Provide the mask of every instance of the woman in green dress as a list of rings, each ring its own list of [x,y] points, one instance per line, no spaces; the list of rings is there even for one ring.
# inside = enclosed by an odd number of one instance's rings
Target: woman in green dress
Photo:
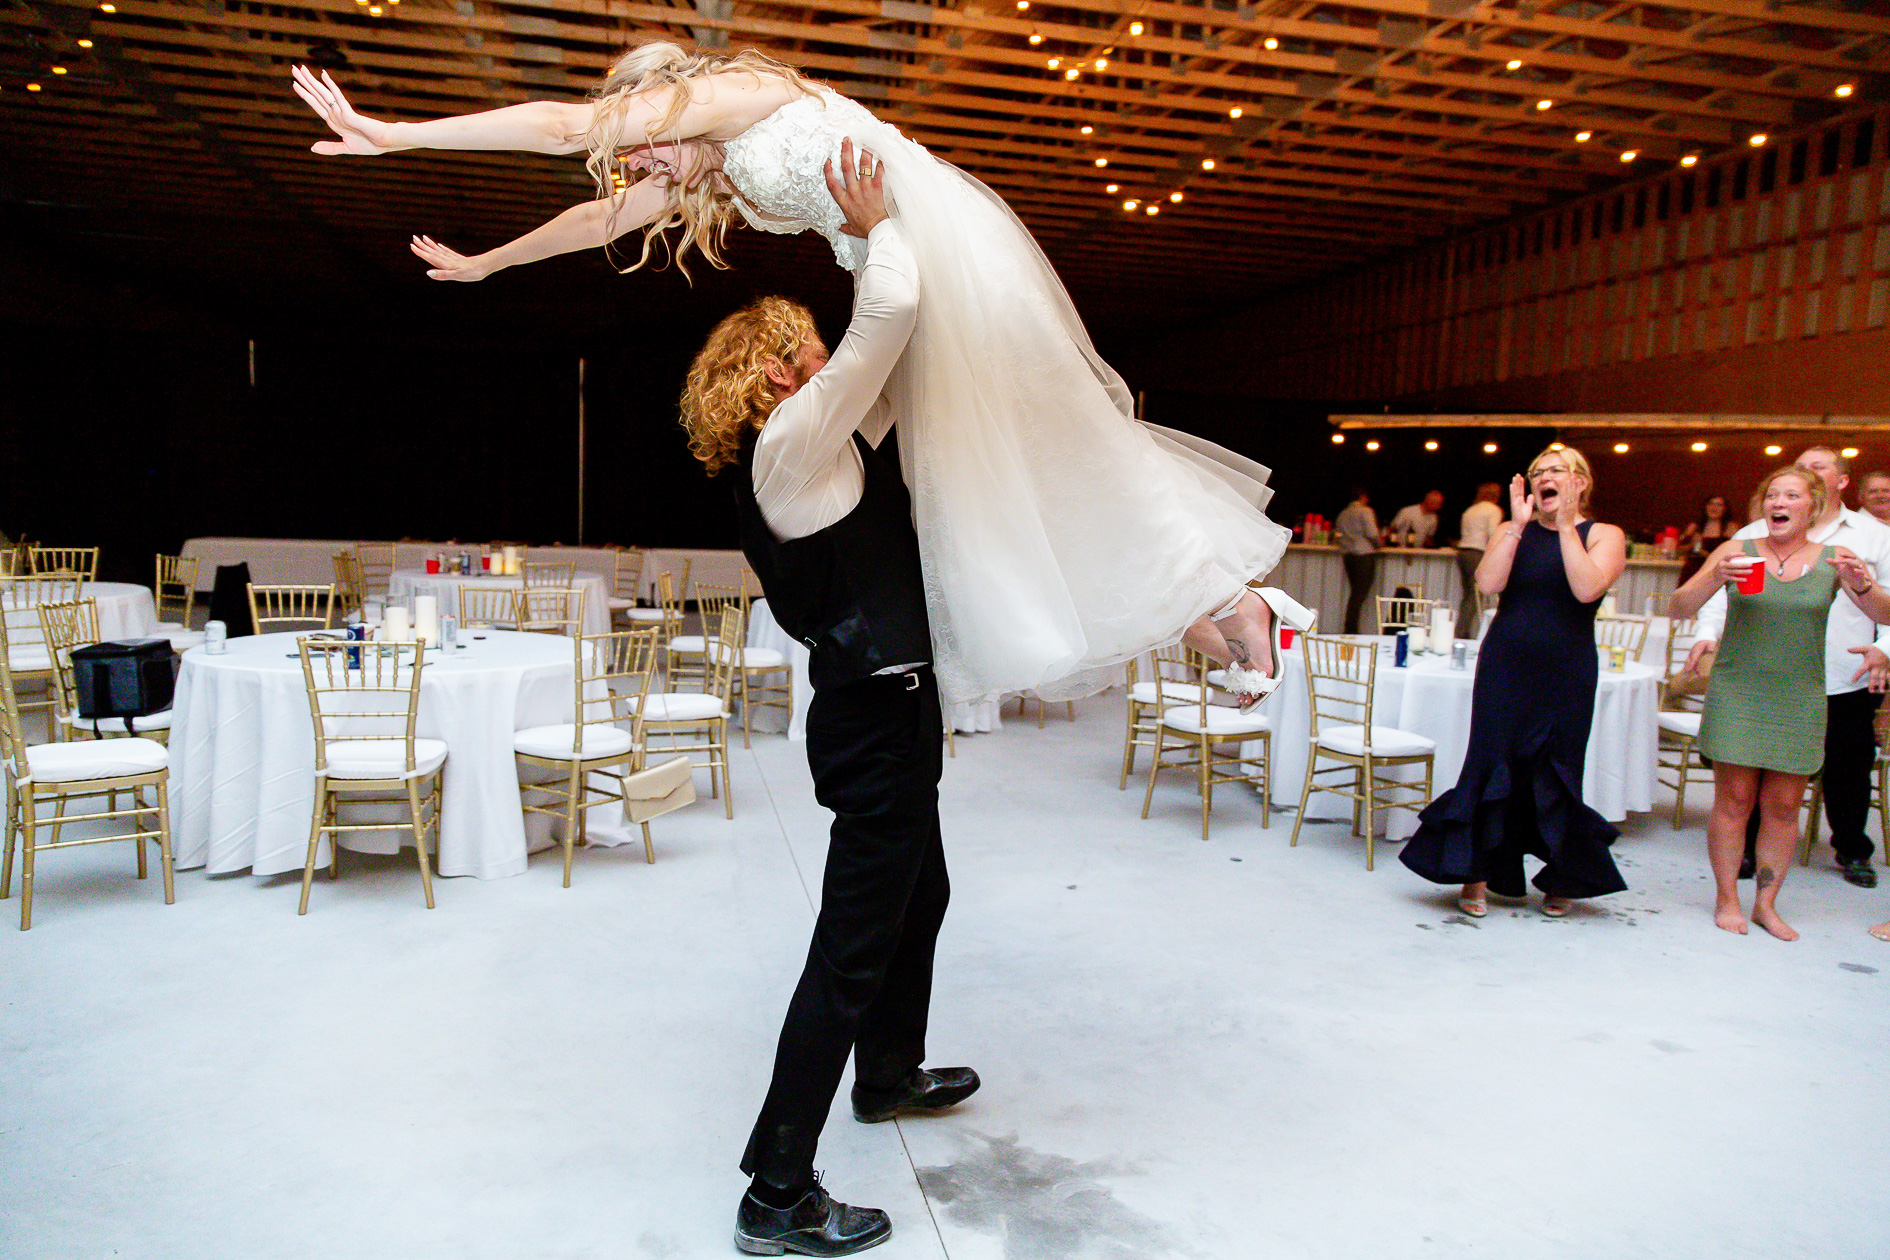
[[[1748,925],[1736,884],[1746,822],[1755,804],[1760,811],[1753,921],[1783,941],[1799,935],[1778,914],[1775,901],[1799,841],[1798,812],[1808,777],[1822,765],[1826,708],[1824,701],[1824,633],[1830,605],[1840,586],[1874,620],[1890,623],[1890,593],[1879,587],[1869,567],[1847,548],[1812,544],[1807,531],[1824,510],[1826,490],[1821,477],[1806,469],[1789,465],[1766,476],[1753,499],[1752,517],[1766,524],[1765,538],[1723,543],[1670,600],[1669,616],[1692,617],[1720,585],[1729,583],[1727,620],[1703,713],[1699,750],[1714,765],[1715,797],[1708,828],[1709,855],[1716,883],[1715,925],[1745,935]]]

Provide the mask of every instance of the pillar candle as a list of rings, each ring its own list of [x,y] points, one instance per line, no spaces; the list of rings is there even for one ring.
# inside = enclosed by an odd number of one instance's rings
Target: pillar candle
[[[1434,606],[1431,610],[1429,639],[1432,651],[1447,654],[1451,651],[1454,634],[1454,610],[1439,606]]]
[[[391,606],[386,609],[384,614],[382,638],[387,641],[396,642],[406,642],[412,640],[412,632],[409,624],[408,611],[405,607]]]
[[[1603,595],[1598,611],[1598,615],[1604,617],[1613,617],[1617,615],[1617,609],[1616,600],[1611,592]]]
[[[1410,626],[1407,631],[1407,649],[1412,654],[1419,654],[1427,651],[1429,642],[1428,633],[1424,626]]]
[[[439,618],[437,597],[430,595],[420,595],[415,597],[414,608],[414,631],[416,637],[436,646],[439,642]]]
[[[504,574],[515,576],[521,573],[519,548],[508,544],[503,551]]]

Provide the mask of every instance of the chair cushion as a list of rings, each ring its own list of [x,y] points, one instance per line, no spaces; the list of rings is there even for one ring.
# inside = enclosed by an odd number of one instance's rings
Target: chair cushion
[[[607,598],[607,604],[613,610],[626,610],[636,606],[633,600],[621,597],[612,596]]]
[[[127,732],[126,720],[122,718],[103,718],[95,720],[68,714],[63,720],[67,725],[76,730],[90,732],[95,728],[102,734],[123,734]],[[168,709],[132,719],[132,729],[138,732],[171,728],[174,710]]]
[[[569,760],[572,756],[575,733],[574,723],[527,728],[514,734],[514,752],[546,759]],[[634,748],[633,736],[618,727],[599,724],[588,724],[583,729],[582,759],[593,759],[620,755]]]
[[[1370,734],[1371,753],[1375,756],[1407,756],[1435,752],[1435,742],[1423,736],[1389,727],[1372,726]],[[1364,729],[1358,726],[1333,726],[1321,731],[1317,738],[1318,746],[1337,753],[1356,756],[1364,754]]]
[[[704,653],[706,649],[706,641],[703,636],[689,635],[678,635],[671,638],[668,645],[671,652],[682,652],[700,654]]]
[[[710,694],[683,692],[650,693],[645,699],[643,715],[647,721],[671,721],[704,720],[727,716],[720,699]]]
[[[46,652],[29,647],[19,647],[8,651],[8,666],[14,673],[51,671],[53,667],[50,655]]]
[[[1694,711],[1661,711],[1656,714],[1658,729],[1696,739],[1700,735],[1702,713]]]
[[[623,611],[627,617],[634,620],[653,621],[659,621],[667,619],[663,609],[659,608],[627,607]]]
[[[40,782],[68,782],[148,774],[166,768],[168,755],[164,746],[153,741],[133,738],[39,745],[26,749],[31,778]]]
[[[784,654],[775,649],[750,647],[743,650],[742,664],[745,669],[777,669],[785,667],[788,663]]]
[[[340,740],[327,743],[328,764],[327,777],[335,779],[391,779],[408,777],[405,768],[405,746],[401,740]],[[444,740],[415,738],[415,777],[421,777],[439,769],[447,757],[448,747]]]
[[[1271,725],[1265,716],[1257,712],[1243,715],[1234,707],[1210,705],[1207,709],[1207,733],[1216,736],[1254,735],[1268,731]],[[1200,733],[1202,708],[1195,704],[1174,707],[1163,711],[1161,725],[1169,729],[1191,733]]]
[[[1161,698],[1176,703],[1199,702],[1201,689],[1195,684],[1172,681],[1166,681],[1161,684]],[[1157,684],[1152,681],[1136,683],[1131,690],[1131,698],[1139,704],[1154,704],[1157,699]]]

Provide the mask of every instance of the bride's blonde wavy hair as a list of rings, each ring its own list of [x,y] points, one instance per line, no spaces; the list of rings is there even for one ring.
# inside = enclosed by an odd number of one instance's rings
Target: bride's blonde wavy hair
[[[730,70],[783,79],[803,93],[811,91],[808,80],[794,68],[749,49],[732,56],[688,51],[672,41],[653,39],[633,45],[613,63],[602,84],[593,91],[593,117],[584,137],[589,151],[587,166],[595,181],[600,199],[613,196],[610,174],[622,151],[644,145],[644,135],[625,136],[630,99],[665,85],[675,88],[668,111],[647,132],[652,143],[709,143],[682,140],[673,134],[690,99],[687,84],[692,80]],[[721,249],[726,230],[735,213],[732,196],[713,175],[689,182],[669,184],[662,214],[644,228],[641,256],[633,265],[619,269],[625,273],[645,267],[658,243],[687,277],[683,257],[693,247],[713,267],[726,268]],[[666,232],[677,225],[682,229],[679,242],[671,249]]]
[[[765,375],[769,363],[792,365],[802,348],[820,337],[813,316],[804,306],[782,297],[768,295],[753,302],[717,323],[690,367],[680,405],[681,421],[688,435],[690,450],[711,476],[736,461],[744,433],[761,429],[776,404],[776,385]]]

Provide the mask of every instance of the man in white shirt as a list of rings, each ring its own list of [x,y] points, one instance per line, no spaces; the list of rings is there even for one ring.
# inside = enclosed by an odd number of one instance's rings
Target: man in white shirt
[[[1422,548],[1430,546],[1439,526],[1438,513],[1446,500],[1441,492],[1433,490],[1427,493],[1421,502],[1403,507],[1394,516],[1386,532],[1386,543],[1392,546],[1409,545]]]
[[[1841,596],[1833,602],[1825,630],[1827,723],[1822,780],[1834,854],[1848,882],[1875,888],[1877,879],[1871,860],[1873,845],[1865,832],[1876,752],[1873,718],[1890,677],[1890,627],[1878,626],[1850,600]],[[1842,492],[1849,484],[1847,460],[1827,447],[1812,447],[1800,454],[1797,463],[1825,480],[1828,498],[1826,512],[1808,533],[1813,544],[1848,547],[1870,565],[1879,582],[1890,583],[1890,528],[1868,515],[1843,506]],[[1708,647],[1715,644],[1723,630],[1728,606],[1724,590],[1715,593],[1699,614],[1696,641],[1687,661],[1688,669],[1696,668]],[[1736,532],[1734,539],[1764,538],[1766,523],[1758,519]],[[1748,824],[1747,857],[1740,876],[1750,877],[1757,811]]]
[[[1863,475],[1860,481],[1860,500],[1863,510],[1878,521],[1890,524],[1890,473],[1873,471]]]
[[[1461,515],[1456,555],[1461,584],[1461,591],[1457,622],[1459,636],[1476,637],[1479,613],[1475,579],[1475,574],[1496,531],[1503,524],[1504,514],[1501,506],[1502,488],[1498,483],[1490,482],[1478,486],[1475,503]]]
[[[1363,604],[1375,586],[1380,532],[1375,515],[1369,504],[1369,495],[1363,487],[1356,487],[1351,501],[1339,514],[1334,523],[1336,539],[1348,585],[1348,595],[1344,618],[1343,633],[1350,635],[1358,634]]]
[[[691,369],[682,404],[692,450],[712,473],[731,466],[743,547],[780,625],[808,645],[815,694],[807,716],[807,749],[817,800],[834,814],[814,938],[782,1028],[770,1087],[740,1165],[752,1179],[737,1213],[736,1246],[753,1254],[848,1255],[884,1241],[892,1228],[885,1212],[837,1203],[816,1181],[812,1158],[849,1055],[855,1060],[854,1116],[864,1123],[935,1113],[967,1098],[980,1084],[970,1068],[922,1069],[935,943],[949,895],[937,808],[943,730],[916,534],[890,431],[894,418],[881,392],[918,318],[919,272],[898,223],[887,217],[879,182],[848,142],[826,178],[852,233],[869,241],[848,331],[830,358],[804,308],[780,298],[763,298],[718,324]]]

